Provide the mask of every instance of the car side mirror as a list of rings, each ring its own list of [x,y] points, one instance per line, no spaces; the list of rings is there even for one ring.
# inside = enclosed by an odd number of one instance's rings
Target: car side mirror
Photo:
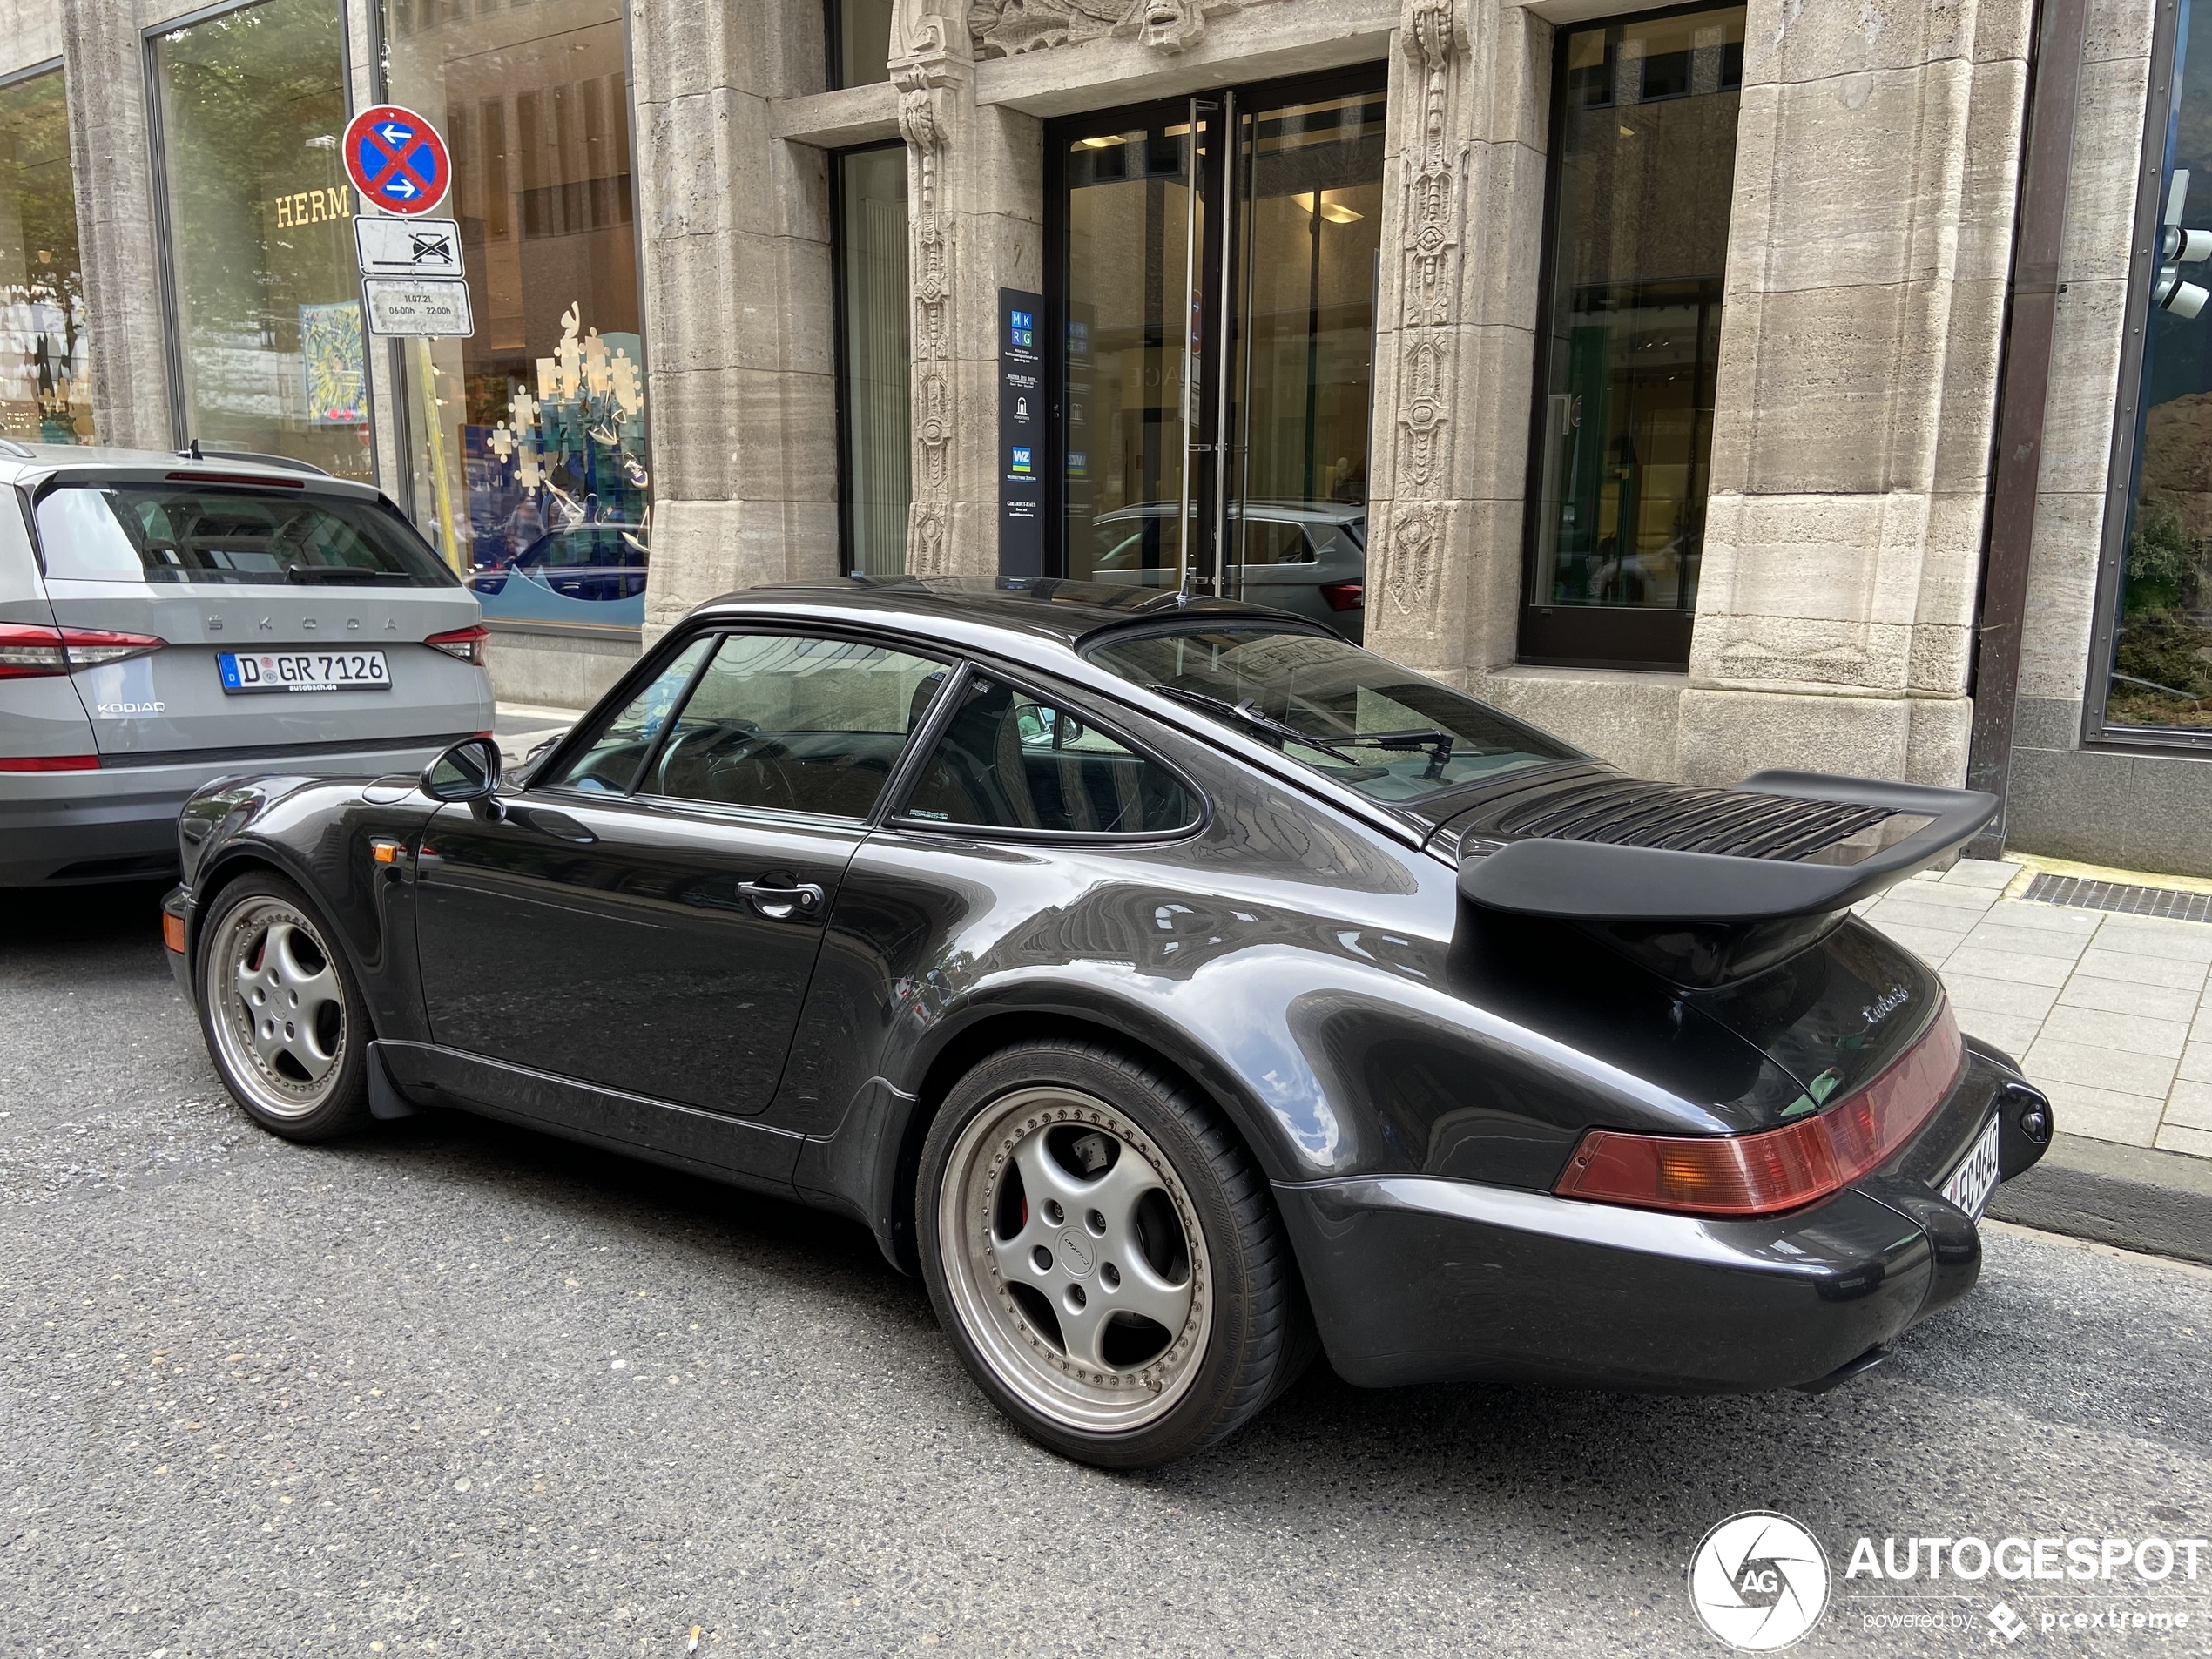
[[[442,803],[491,802],[501,778],[501,756],[496,742],[486,737],[473,737],[451,745],[425,767],[421,776],[421,787],[425,794]]]

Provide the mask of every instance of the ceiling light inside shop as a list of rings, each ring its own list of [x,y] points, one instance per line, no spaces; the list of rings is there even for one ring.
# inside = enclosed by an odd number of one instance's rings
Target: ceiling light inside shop
[[[1343,204],[1325,202],[1320,208],[1320,216],[1332,224],[1345,225],[1359,221],[1365,217],[1362,213]]]
[[[1104,149],[1122,146],[1127,140],[1121,135],[1101,135],[1084,138],[1079,140],[1079,146],[1092,149]]]

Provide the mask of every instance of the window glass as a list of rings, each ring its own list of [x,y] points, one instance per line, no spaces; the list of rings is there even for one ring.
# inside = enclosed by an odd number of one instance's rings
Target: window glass
[[[1174,831],[1197,822],[1197,804],[1169,772],[1095,728],[1075,712],[1045,703],[986,675],[971,676],[960,707],[914,787],[902,815],[911,819],[968,826],[1122,834]]]
[[[1735,7],[1562,30],[1556,49],[1564,59],[1542,384],[1540,392],[1535,547],[1527,604],[1547,616],[1524,645],[1534,658],[1684,657],[1701,563],[1746,14]],[[1672,625],[1645,637],[1582,620],[1551,621],[1554,609],[1675,611]]]
[[[347,116],[342,68],[341,8],[331,0],[266,0],[156,36],[153,42],[180,377],[174,394],[185,435],[209,448],[277,454],[307,461],[344,477],[374,477],[351,190],[337,148]]]
[[[910,490],[909,293],[906,146],[846,152],[835,158],[840,186],[837,253],[844,348],[841,387],[846,564],[848,571],[873,576],[905,571]]]
[[[2212,469],[2212,313],[2202,291],[2212,287],[2212,266],[2200,255],[2212,222],[2212,49],[2193,51],[2192,7],[2184,4],[2177,33],[2174,101],[2158,202],[2163,238],[2145,340],[2134,483],[2121,569],[2113,658],[2093,671],[2109,674],[2105,718],[2110,725],[2212,731],[2212,500],[2203,482]],[[2179,246],[2184,230],[2194,232],[2193,246]],[[2172,259],[2169,252],[2199,253],[2195,260]]]
[[[849,641],[764,634],[727,636],[697,685],[639,792],[725,805],[860,818],[871,812],[897,758],[944,678],[943,664],[898,651]]]
[[[888,61],[893,0],[826,0],[833,88],[844,88],[887,81]]]
[[[544,0],[516,7],[383,0],[385,97],[426,114],[446,136],[454,166],[453,194],[439,212],[458,219],[476,333],[466,339],[407,340],[398,348],[414,517],[455,568],[468,572],[488,618],[629,630],[642,624],[651,529],[646,361],[641,331],[629,85],[620,0]],[[561,538],[580,539],[594,550],[596,577],[556,583],[549,572],[569,562]]]
[[[95,436],[64,77],[58,69],[0,88],[0,305],[5,305],[5,332],[0,332],[0,432],[23,442],[90,444]]]
[[[450,586],[454,581],[403,519],[381,503],[305,493],[150,485],[71,486],[54,489],[39,501],[36,513],[44,572],[51,577],[98,580],[307,585]]]
[[[642,761],[653,745],[698,666],[715,644],[715,637],[706,635],[685,646],[634,698],[604,724],[584,750],[556,773],[540,780],[548,785],[607,793],[625,793],[631,789]]]
[[[1514,770],[1577,757],[1577,751],[1488,706],[1332,636],[1232,627],[1162,633],[1100,645],[1087,653],[1093,661],[1132,681],[1178,698],[1246,735],[1278,745],[1283,752],[1379,800],[1410,800]]]

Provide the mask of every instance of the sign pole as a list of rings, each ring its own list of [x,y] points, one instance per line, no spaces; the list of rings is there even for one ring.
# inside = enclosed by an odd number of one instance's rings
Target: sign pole
[[[436,374],[429,337],[419,335],[414,338],[416,373],[420,386],[434,504],[437,523],[441,551],[457,575],[469,574],[452,518],[452,489],[444,435],[435,381]]]

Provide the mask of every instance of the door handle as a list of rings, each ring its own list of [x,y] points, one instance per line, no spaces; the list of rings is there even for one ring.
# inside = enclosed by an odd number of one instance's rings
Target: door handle
[[[821,914],[826,896],[822,887],[813,884],[772,885],[763,882],[739,881],[736,885],[737,893],[752,902],[759,914],[772,920],[788,920],[797,916],[811,919]]]
[[[595,833],[584,825],[563,813],[543,807],[514,807],[509,814],[520,820],[529,828],[541,833],[580,845],[592,844],[597,839]]]

